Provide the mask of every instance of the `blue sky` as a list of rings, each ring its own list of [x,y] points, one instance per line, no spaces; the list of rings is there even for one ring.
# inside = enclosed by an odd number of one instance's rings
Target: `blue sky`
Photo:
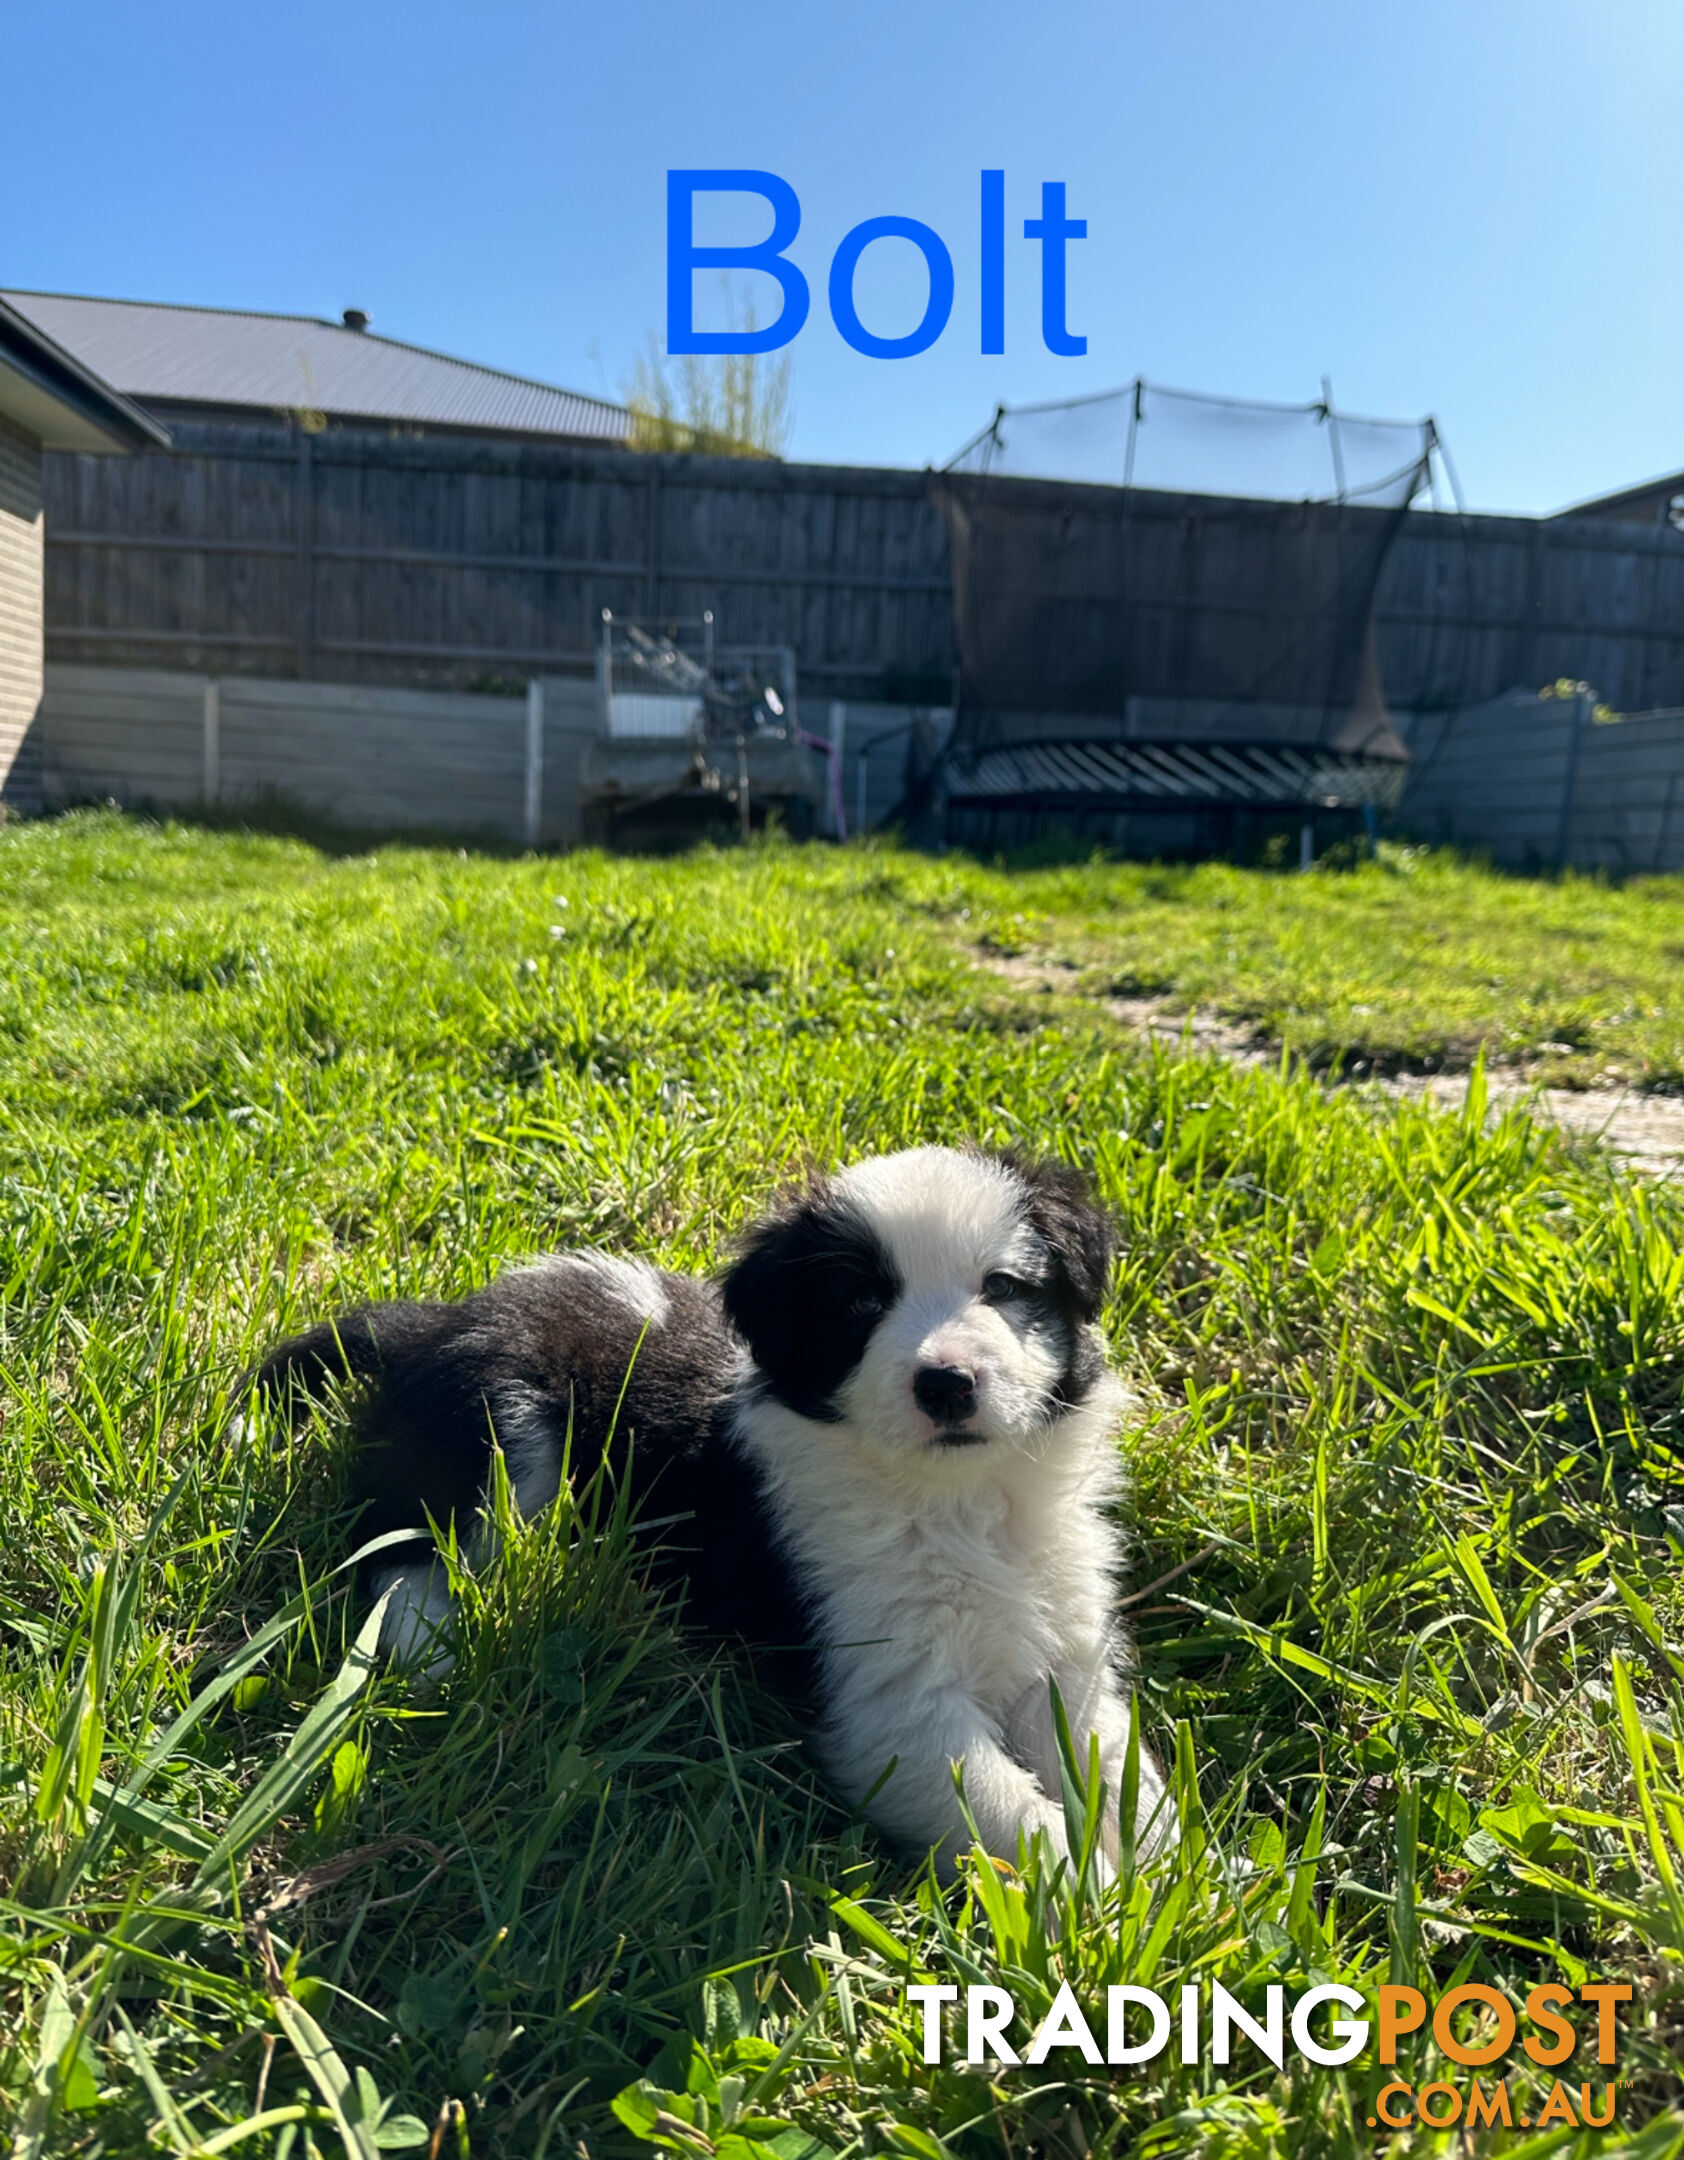
[[[984,422],[996,403],[1098,391],[1135,376],[1236,396],[1309,400],[1327,373],[1343,408],[1396,418],[1436,413],[1477,507],[1539,511],[1683,466],[1684,13],[1675,0],[1343,0],[1112,0],[1110,5],[767,5],[751,0],[588,9],[515,0],[347,0],[275,10],[163,0],[145,9],[63,0],[10,15],[5,52],[29,95],[9,98],[0,284],[325,315],[360,304],[381,331],[556,382],[617,395],[664,310],[666,168],[759,166],[788,179],[804,209],[793,256],[813,287],[813,314],[793,347],[796,457],[868,463],[939,463]],[[824,297],[830,256],[850,226],[887,213],[923,220],[951,249],[958,296],[946,334],[920,357],[884,362],[853,353],[831,325]],[[1070,327],[1088,338],[1085,356],[1054,357],[1040,341],[1038,251],[1019,236],[1044,180],[1061,180],[1090,237],[1070,247]],[[1007,172],[1007,351],[978,351],[978,173],[988,165]],[[861,319],[881,335],[901,334],[923,313],[925,269],[905,241],[868,250],[856,286]],[[707,232],[749,231],[764,208],[719,204]]]

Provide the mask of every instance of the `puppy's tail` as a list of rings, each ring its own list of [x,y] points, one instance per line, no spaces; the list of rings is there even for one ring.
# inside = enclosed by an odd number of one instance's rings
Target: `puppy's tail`
[[[251,1375],[248,1385],[269,1399],[290,1405],[296,1413],[323,1399],[330,1386],[378,1379],[389,1362],[429,1342],[437,1333],[450,1307],[419,1301],[368,1305],[317,1325],[273,1349]]]

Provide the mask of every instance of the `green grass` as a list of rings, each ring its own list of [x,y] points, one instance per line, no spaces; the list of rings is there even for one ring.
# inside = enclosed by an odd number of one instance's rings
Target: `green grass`
[[[1466,1069],[1477,1057],[1565,1087],[1621,1083],[1673,1093],[1684,1090],[1684,878],[1645,878],[1617,887],[1583,876],[1549,882],[1497,876],[1450,856],[1383,845],[1379,862],[1304,876],[1261,874],[1214,862],[1188,867],[1099,863],[975,881],[964,931],[998,953],[1043,955],[1072,968],[1071,987],[1090,994],[1163,997],[1168,1012],[1199,1008],[1238,1023],[1318,1067],[1387,1072]]]
[[[0,2071],[20,2154],[371,2154],[386,2144],[520,2160],[640,2150],[639,2127],[690,2153],[1204,2154],[1232,2160],[1366,2152],[1377,2071],[1176,2062],[1113,2074],[1059,2058],[996,2079],[920,2062],[906,1978],[1002,1978],[1032,2011],[1068,1972],[1088,2005],[1107,1981],[1220,1980],[1250,2002],[1266,1983],[1568,1979],[1630,1978],[1617,2132],[1516,2137],[1517,2150],[1678,2152],[1684,1949],[1684,1206],[1513,1113],[1496,1120],[1329,1096],[1311,1074],[1144,1053],[1073,1004],[1057,1010],[970,964],[966,941],[1011,927],[1119,955],[1150,919],[1220,959],[1228,921],[1304,955],[1373,946],[1377,918],[1469,980],[1445,928],[1483,952],[1506,923],[1519,1000],[1548,986],[1522,966],[1571,902],[1602,927],[1609,980],[1654,982],[1663,895],[1521,886],[1442,866],[1314,879],[1107,869],[1010,874],[872,849],[509,862],[414,850],[357,856],[96,814],[0,833]],[[805,1161],[964,1135],[1058,1152],[1093,1171],[1124,1233],[1109,1329],[1135,1387],[1136,1581],[1197,1563],[1138,1609],[1146,1729],[1176,1770],[1187,1836],[1174,1863],[1108,1897],[1029,1869],[941,1894],[840,1809],[728,1659],[705,1660],[643,1596],[612,1501],[586,1481],[463,1590],[462,1662],[433,1700],[370,1664],[345,1582],[344,1422],[229,1434],[241,1369],[295,1324],[363,1296],[467,1291],[517,1254],[592,1239],[696,1269]],[[1510,2092],[1535,2115],[1549,2078],[1516,2056]],[[1430,2048],[1406,2042],[1403,2077],[1440,2075]],[[1387,2150],[1449,2150],[1456,2134],[1416,2132]]]

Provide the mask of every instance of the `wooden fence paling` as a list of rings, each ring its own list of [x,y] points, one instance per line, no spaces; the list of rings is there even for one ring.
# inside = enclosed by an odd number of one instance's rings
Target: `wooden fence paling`
[[[305,680],[313,676],[315,639],[314,602],[316,571],[314,552],[315,503],[313,446],[315,438],[307,429],[298,430],[297,473],[295,499],[296,541],[296,587],[298,675]]]

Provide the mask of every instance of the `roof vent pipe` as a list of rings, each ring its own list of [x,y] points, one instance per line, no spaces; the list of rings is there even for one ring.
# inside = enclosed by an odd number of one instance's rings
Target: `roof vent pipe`
[[[370,318],[367,312],[359,308],[345,308],[342,317],[344,327],[351,331],[361,333],[367,330]]]

